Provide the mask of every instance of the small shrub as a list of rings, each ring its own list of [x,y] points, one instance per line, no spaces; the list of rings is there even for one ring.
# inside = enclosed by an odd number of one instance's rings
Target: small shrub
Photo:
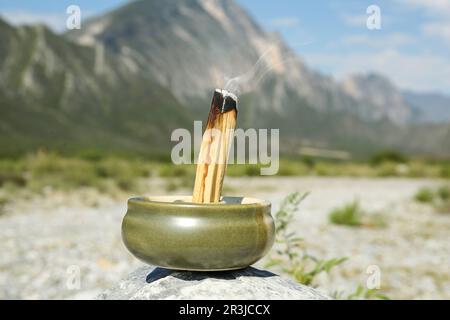
[[[399,152],[394,150],[385,150],[378,153],[377,153],[371,157],[370,162],[374,165],[378,165],[386,162],[397,163],[404,163],[408,162],[406,156]]]
[[[8,203],[8,199],[5,197],[1,195],[0,196],[0,217],[4,212],[4,206]]]
[[[301,160],[308,168],[313,168],[315,166],[316,160],[314,157],[308,156],[303,156]]]
[[[353,202],[332,210],[329,214],[329,221],[334,224],[355,227],[382,228],[387,227],[387,223],[386,219],[384,215],[378,212],[370,213],[365,212],[361,207],[358,201]]]
[[[440,172],[440,177],[445,178],[450,178],[450,164],[444,164],[446,165],[442,165]]]
[[[339,225],[343,225],[355,227],[362,225],[362,219],[363,213],[360,207],[359,202],[355,201],[351,203],[343,206],[344,207],[337,208],[331,211],[329,215],[329,219],[331,223]]]
[[[335,293],[331,295],[336,299],[357,300],[371,300],[375,299],[386,300],[390,300],[390,298],[384,294],[380,293],[378,289],[367,289],[360,285],[355,289],[355,291],[351,293],[346,296],[344,296],[344,292],[335,292]]]
[[[278,171],[277,175],[280,176],[293,176],[297,175],[296,171],[294,167],[290,165],[285,165],[281,164]]]
[[[257,176],[261,175],[261,171],[259,166],[255,165],[247,165],[245,169],[245,175],[248,176],[252,177],[253,176]]]
[[[332,176],[333,174],[333,169],[331,165],[327,163],[323,162],[317,162],[314,167],[314,171],[316,175],[321,176]]]
[[[379,177],[393,177],[398,176],[399,173],[397,169],[398,167],[399,166],[395,163],[391,162],[384,162],[377,166],[376,171],[376,175]]]
[[[434,191],[429,188],[421,188],[415,195],[414,197],[417,202],[424,203],[432,203],[434,200]]]
[[[443,201],[449,201],[450,199],[450,187],[448,186],[442,186],[438,189],[437,193],[439,198]]]
[[[317,275],[324,272],[329,274],[333,268],[343,263],[348,258],[334,258],[327,260],[321,260],[307,253],[303,245],[303,239],[298,237],[296,233],[291,231],[289,227],[298,208],[300,203],[308,194],[302,195],[298,193],[293,193],[286,198],[282,203],[279,211],[275,213],[276,223],[276,242],[281,248],[277,250],[277,256],[270,259],[266,267],[280,266],[284,272],[291,276],[298,282],[307,285],[311,285]]]
[[[450,186],[444,185],[436,189],[424,188],[420,189],[416,194],[414,198],[416,201],[427,204],[432,205],[436,212],[443,213],[450,213]]]
[[[195,168],[194,166],[182,165],[176,165],[169,164],[171,165],[161,165],[161,166],[158,173],[160,177],[193,177],[195,174]]]
[[[279,164],[279,169],[277,175],[280,176],[303,176],[308,174],[310,170],[310,168],[302,161],[297,161],[291,160],[287,161],[281,160]]]
[[[437,199],[435,202],[435,210],[441,213],[450,213],[450,187],[446,185],[444,185],[437,189],[436,194],[437,192]]]

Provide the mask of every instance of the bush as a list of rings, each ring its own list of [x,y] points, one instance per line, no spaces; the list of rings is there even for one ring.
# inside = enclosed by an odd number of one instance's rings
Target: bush
[[[137,182],[139,178],[143,178],[148,176],[150,171],[143,163],[136,161],[126,160],[113,158],[109,158],[95,163],[95,168],[97,177],[100,178],[110,179],[114,181],[120,189],[130,191],[138,189]]]
[[[416,201],[432,205],[437,212],[444,213],[450,213],[450,186],[444,185],[436,189],[423,188],[418,191],[414,197]]]
[[[348,258],[334,258],[327,260],[321,260],[307,253],[303,246],[303,239],[299,237],[293,232],[289,228],[295,214],[298,210],[299,204],[308,194],[302,195],[298,193],[294,193],[285,198],[281,205],[280,210],[276,212],[275,217],[276,223],[276,242],[282,248],[277,251],[277,256],[270,259],[266,267],[281,266],[284,272],[291,276],[299,283],[307,285],[311,285],[316,277],[321,273],[330,273],[333,268],[343,263]]]
[[[448,186],[442,186],[438,189],[437,193],[439,198],[443,201],[449,201],[450,199],[450,187]]]
[[[446,164],[442,166],[440,172],[440,177],[445,178],[450,178],[450,165],[448,164]]]
[[[250,177],[257,176],[261,175],[261,170],[259,166],[255,165],[247,165],[245,169],[245,175]]]
[[[345,297],[343,292],[335,292],[332,296],[336,299],[358,300],[370,300],[375,299],[386,300],[390,300],[389,297],[381,293],[376,289],[369,289],[365,288],[361,285],[358,285],[354,292],[353,292],[349,294]]]
[[[26,161],[26,170],[27,177],[26,187],[36,192],[40,192],[46,187],[50,187],[55,189],[68,191],[74,189],[84,187],[90,187],[95,188],[103,192],[113,192],[114,190],[135,191],[139,190],[138,179],[147,176],[149,171],[147,167],[142,163],[135,161],[112,158],[99,159],[94,161],[90,161],[78,158],[65,158],[55,154],[38,153],[38,154],[29,156]]]
[[[387,226],[387,223],[384,214],[374,212],[369,214],[362,209],[358,201],[353,202],[332,210],[329,214],[329,221],[334,224],[347,226],[354,227],[360,227],[362,226],[372,228],[383,228]]]
[[[95,186],[96,182],[96,177],[95,168],[86,161],[78,159],[65,159],[52,154],[47,154],[41,153],[34,156],[30,156],[28,159],[28,167],[29,179],[27,185],[33,191],[40,191],[47,187],[51,187],[57,189],[68,190],[74,188],[80,187]]]
[[[276,254],[271,256],[266,266],[269,267],[277,267],[300,283],[307,285],[313,285],[315,280],[318,275],[323,273],[328,274],[336,267],[344,263],[348,259],[344,257],[333,258],[326,260],[319,259],[308,253],[303,240],[290,227],[295,214],[298,212],[299,206],[307,194],[301,195],[298,193],[293,193],[285,198],[282,202],[279,210],[275,213],[276,227]],[[347,299],[353,299],[358,298],[371,299],[375,298],[382,299],[387,299],[384,295],[380,294],[375,290],[362,290],[362,286],[358,286],[357,290],[347,296]],[[343,291],[333,296],[340,298],[343,296]]]
[[[159,176],[164,177],[194,177],[195,175],[195,170],[196,166],[192,165],[181,165],[167,164],[163,164],[159,169],[159,173],[158,171]]]
[[[371,157],[370,162],[374,165],[378,165],[382,163],[388,162],[395,163],[406,163],[408,160],[406,156],[399,152],[394,150],[385,150],[378,153],[377,153]]]
[[[398,175],[398,169],[397,171],[398,164],[390,162],[384,162],[379,164],[376,169],[377,171],[377,173],[376,173],[378,177],[393,177]]]
[[[4,160],[0,160],[0,187],[6,184],[13,184],[17,186],[21,187],[25,186],[26,182],[24,175],[24,171],[23,162],[21,161]]]
[[[337,208],[333,210],[329,213],[329,219],[331,223],[341,225],[351,226],[353,227],[362,225],[362,218],[363,214],[359,204],[359,202],[355,201],[351,203],[343,206],[344,207]]]
[[[429,188],[421,188],[415,195],[414,197],[417,202],[424,203],[432,203],[434,199],[434,191]]]

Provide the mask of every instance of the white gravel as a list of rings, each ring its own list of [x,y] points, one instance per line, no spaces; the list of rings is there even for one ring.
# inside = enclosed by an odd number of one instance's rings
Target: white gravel
[[[294,224],[296,230],[305,240],[313,255],[325,258],[346,256],[350,259],[330,275],[321,276],[317,284],[322,291],[327,293],[338,291],[352,292],[358,284],[365,284],[368,276],[366,271],[369,266],[376,265],[381,269],[381,291],[392,298],[421,299],[450,299],[450,215],[436,213],[430,208],[416,204],[411,200],[414,194],[420,187],[441,185],[439,181],[416,179],[294,178],[226,178],[227,195],[255,196],[272,201],[274,211],[278,208],[280,200],[293,191],[312,192],[302,205]],[[132,257],[123,246],[120,233],[120,224],[126,209],[126,197],[114,199],[99,195],[90,189],[69,194],[48,191],[44,196],[26,200],[18,200],[6,208],[7,214],[0,217],[0,299],[24,298],[29,299],[77,299],[93,298],[101,291],[114,285],[122,278],[142,264]],[[363,208],[371,212],[381,212],[387,217],[388,227],[383,229],[353,228],[331,225],[327,218],[329,210],[358,198]],[[152,188],[152,193],[159,194],[167,193],[161,188]],[[149,184],[162,186],[161,180]],[[175,192],[187,194],[189,190]]]

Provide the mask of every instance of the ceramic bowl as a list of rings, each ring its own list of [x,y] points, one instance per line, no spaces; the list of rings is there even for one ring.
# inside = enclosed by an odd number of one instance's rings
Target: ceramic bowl
[[[127,248],[137,258],[149,264],[170,269],[200,271],[215,271],[241,269],[253,264],[264,256],[273,245],[275,233],[274,221],[270,213],[271,206],[269,202],[253,198],[225,197],[219,204],[197,204],[191,203],[191,197],[179,197],[167,196],[163,197],[133,198],[128,200],[128,210],[123,220],[122,227],[122,237]]]

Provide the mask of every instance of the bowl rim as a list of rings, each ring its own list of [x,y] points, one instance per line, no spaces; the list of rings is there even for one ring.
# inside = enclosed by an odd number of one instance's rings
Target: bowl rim
[[[251,197],[247,197],[229,196],[221,197],[221,203],[205,203],[203,204],[186,201],[188,199],[192,199],[192,196],[173,195],[171,196],[144,196],[132,197],[128,199],[128,204],[145,205],[175,206],[176,207],[209,207],[213,208],[226,207],[236,207],[236,206],[245,208],[248,207],[264,207],[271,206],[271,203],[269,201]],[[242,200],[250,201],[247,203],[242,203],[241,204]],[[161,201],[166,198],[169,201]]]

